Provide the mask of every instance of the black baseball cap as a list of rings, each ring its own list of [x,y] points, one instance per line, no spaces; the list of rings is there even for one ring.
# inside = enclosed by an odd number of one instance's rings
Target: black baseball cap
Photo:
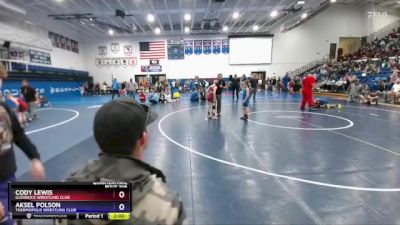
[[[102,106],[95,115],[94,124],[94,133],[95,139],[102,151],[109,154],[122,155],[130,155],[137,142],[141,137],[143,133],[146,129],[147,125],[153,122],[158,118],[157,114],[151,112],[149,106],[140,104],[131,99],[117,99],[109,102]]]

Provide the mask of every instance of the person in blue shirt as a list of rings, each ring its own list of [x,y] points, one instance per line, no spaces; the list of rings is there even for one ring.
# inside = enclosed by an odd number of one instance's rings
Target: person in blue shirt
[[[248,115],[250,111],[248,106],[249,104],[250,97],[252,96],[252,92],[250,87],[248,79],[243,82],[242,94],[243,98],[243,117],[239,118],[242,120],[247,121],[248,119]]]
[[[283,87],[283,91],[285,92],[289,91],[288,90],[287,86],[290,81],[290,79],[288,73],[286,73],[284,77],[282,79]]]
[[[120,87],[118,82],[116,78],[113,78],[112,83],[112,100],[114,99],[115,95],[119,95],[117,96],[120,97],[119,91]]]

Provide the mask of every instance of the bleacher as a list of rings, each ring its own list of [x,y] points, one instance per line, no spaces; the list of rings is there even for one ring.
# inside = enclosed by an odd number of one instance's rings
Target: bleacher
[[[49,66],[45,66],[34,64],[19,62],[6,62],[9,71],[9,75],[8,80],[16,80],[27,79],[31,80],[54,81],[91,81],[92,77],[89,76],[89,72],[85,71],[69,69],[58,68]]]

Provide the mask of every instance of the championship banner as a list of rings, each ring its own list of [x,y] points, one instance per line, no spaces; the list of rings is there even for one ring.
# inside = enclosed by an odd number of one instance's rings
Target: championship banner
[[[207,55],[211,54],[212,50],[212,41],[210,40],[203,40],[203,53]]]
[[[184,43],[183,41],[179,40],[168,40],[167,43],[168,59],[171,60],[179,60],[184,59],[185,52]]]
[[[113,63],[112,59],[111,58],[108,58],[104,59],[104,65],[107,67],[111,67]]]
[[[134,67],[137,65],[137,58],[133,57],[129,58],[128,57],[128,62],[129,66]]]
[[[111,66],[118,67],[122,66],[125,67],[129,66],[134,67],[137,65],[137,58],[135,57],[124,57],[120,58],[95,58],[95,65],[100,68],[101,68],[105,67],[110,68]]]
[[[202,40],[195,40],[193,41],[194,45],[194,54],[198,55],[202,54]]]
[[[105,46],[98,46],[98,52],[100,56],[106,56],[107,54],[107,47]]]
[[[71,51],[71,40],[68,38],[66,38],[66,50]]]
[[[120,59],[118,58],[113,58],[113,66],[115,67],[119,67],[121,63]]]
[[[77,53],[79,53],[79,47],[78,42],[70,38],[65,37],[63,36],[49,31],[48,34],[48,36],[51,41],[53,47],[60,48],[65,50],[70,51]]]
[[[220,54],[221,52],[221,40],[213,40],[212,43],[212,52],[215,54]]]
[[[124,54],[127,56],[131,56],[133,52],[132,47],[132,45],[125,45],[124,48]]]
[[[119,52],[119,43],[112,43],[111,46],[111,52],[115,53],[115,54]]]
[[[185,54],[188,55],[192,55],[193,53],[193,40],[186,40],[185,42],[184,40],[185,48]]]
[[[221,39],[222,53],[225,54],[229,54],[229,39],[223,39],[222,41]]]
[[[104,59],[102,58],[96,58],[95,61],[95,63],[97,67],[101,67],[104,66]]]
[[[127,67],[128,65],[128,58],[121,58],[121,64],[123,67]]]

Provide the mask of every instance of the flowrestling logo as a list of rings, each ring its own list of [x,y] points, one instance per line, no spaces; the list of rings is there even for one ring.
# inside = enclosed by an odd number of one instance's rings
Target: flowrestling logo
[[[367,11],[368,18],[383,17],[389,16],[388,15],[388,13],[384,11],[369,11],[368,13]]]

